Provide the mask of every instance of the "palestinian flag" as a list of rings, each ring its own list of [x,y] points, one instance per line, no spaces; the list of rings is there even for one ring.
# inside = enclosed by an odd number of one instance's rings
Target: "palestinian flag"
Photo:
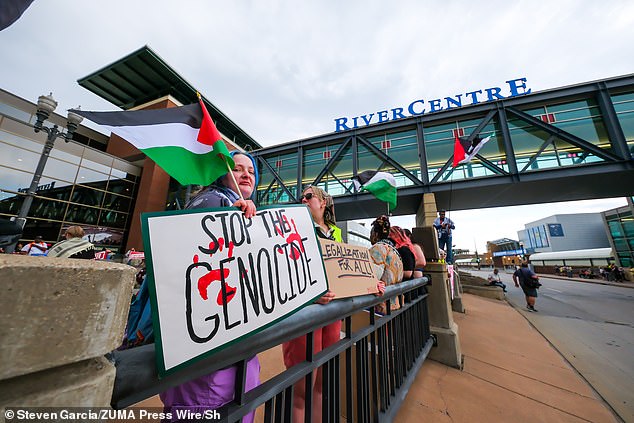
[[[8,27],[20,18],[20,17],[33,1],[34,0],[2,0],[0,3],[0,31],[1,31]]]
[[[228,172],[235,165],[228,150],[203,103],[200,99],[198,104],[194,103],[186,106],[155,110],[96,112],[77,110],[72,111],[100,125],[128,141],[145,154],[182,185],[196,184],[201,185],[208,185]]]
[[[475,137],[472,142],[468,142],[468,137],[459,137],[456,134],[455,139],[454,147],[453,166],[454,168],[461,164],[468,163],[480,150],[484,145],[484,144],[490,140],[491,136],[482,139],[478,136]]]
[[[353,178],[353,183],[357,191],[362,190],[368,191],[381,201],[387,202],[390,210],[395,210],[397,203],[397,191],[395,178],[391,173],[385,172],[380,172],[368,170],[362,172]]]

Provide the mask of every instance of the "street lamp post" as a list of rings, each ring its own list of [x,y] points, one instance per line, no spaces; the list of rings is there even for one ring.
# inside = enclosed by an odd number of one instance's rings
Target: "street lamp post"
[[[26,221],[27,216],[31,206],[44,169],[55,140],[59,137],[63,138],[67,142],[71,140],[74,133],[83,119],[80,115],[69,111],[67,118],[67,131],[59,130],[56,124],[51,127],[47,127],[43,125],[46,120],[55,109],[58,103],[53,99],[52,93],[47,96],[40,96],[37,103],[38,107],[36,114],[37,118],[34,128],[35,133],[42,131],[47,132],[47,138],[43,150],[41,154],[29,188],[16,218],[16,222],[23,231]]]

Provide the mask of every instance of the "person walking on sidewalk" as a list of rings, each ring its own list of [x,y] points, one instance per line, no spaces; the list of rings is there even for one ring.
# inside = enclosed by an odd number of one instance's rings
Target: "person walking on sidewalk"
[[[526,297],[527,309],[532,312],[537,312],[534,306],[538,295],[537,290],[541,285],[538,280],[538,276],[533,271],[529,269],[527,263],[522,263],[521,267],[514,272],[513,279],[516,287],[521,287]]]

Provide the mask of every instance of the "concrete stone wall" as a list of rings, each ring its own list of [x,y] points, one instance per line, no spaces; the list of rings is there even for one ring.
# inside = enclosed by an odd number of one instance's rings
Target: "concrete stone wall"
[[[483,297],[501,300],[505,300],[505,295],[501,287],[493,286],[488,286],[488,280],[462,271],[459,272],[462,285],[463,292]]]
[[[0,255],[0,380],[0,406],[54,405],[61,406],[101,406],[109,404],[114,380],[114,367],[102,356],[120,345],[125,327],[136,270],[130,266],[98,261],[10,255]]]
[[[431,276],[432,282],[428,289],[428,306],[430,326],[431,333],[436,336],[437,342],[437,346],[430,351],[429,358],[455,368],[462,368],[462,358],[458,327],[453,318],[448,282],[447,268],[445,264],[439,263],[428,263],[425,269],[425,273]]]

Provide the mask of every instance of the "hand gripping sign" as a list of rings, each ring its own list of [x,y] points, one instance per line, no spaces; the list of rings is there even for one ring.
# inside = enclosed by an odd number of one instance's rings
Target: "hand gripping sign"
[[[144,243],[155,325],[158,374],[164,375],[262,330],[315,301],[328,289],[324,266],[309,211],[305,206],[287,205],[283,207],[259,208],[256,216],[247,220],[241,211],[233,208],[146,213],[142,217]]]

